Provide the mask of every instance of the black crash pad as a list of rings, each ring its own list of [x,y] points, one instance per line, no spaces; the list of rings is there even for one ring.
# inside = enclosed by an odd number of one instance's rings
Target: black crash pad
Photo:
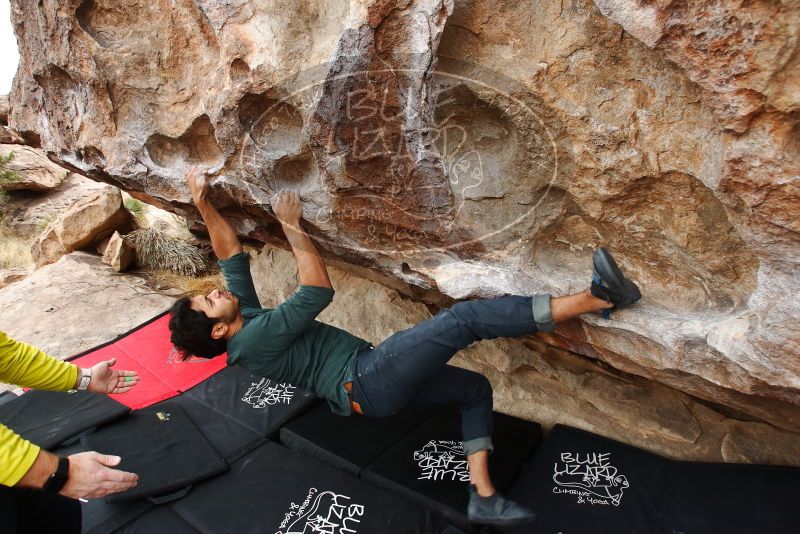
[[[122,527],[114,531],[114,534],[198,534],[198,531],[192,527],[166,505],[160,505],[148,511]]]
[[[81,504],[82,514],[82,534],[109,534],[156,506],[146,499],[137,499],[115,502],[108,502],[104,499],[93,499]]]
[[[469,473],[461,444],[460,412],[454,404],[442,408],[371,463],[362,471],[361,478],[398,493],[433,510],[453,524],[461,528],[468,528],[466,513],[468,498]],[[511,486],[521,468],[541,442],[541,428],[538,424],[495,412],[492,438],[496,450],[490,455],[490,472],[494,483],[499,491],[504,492]]]
[[[144,497],[161,499],[165,494],[183,489],[226,470],[228,466],[180,407],[174,403],[165,402],[158,405],[135,411],[126,419],[104,427],[81,439],[87,449],[122,457],[119,469],[139,474],[139,481],[136,486],[124,492],[107,496],[108,502]]]
[[[151,502],[145,499],[138,499],[119,502],[109,503],[102,499],[91,499],[86,502],[81,502],[82,516],[82,534],[110,534],[123,525],[146,512],[154,506]],[[52,452],[60,456],[67,456],[88,450],[81,441],[68,446],[60,447]]]
[[[225,461],[230,464],[267,441],[264,437],[254,430],[227,416],[223,415],[196,401],[182,394],[163,402],[178,406],[185,412],[208,441]],[[156,403],[153,407],[160,407],[163,403]]]
[[[321,405],[286,425],[280,432],[280,438],[283,443],[292,448],[354,475],[358,476],[363,468],[388,449],[404,436],[433,415],[434,409],[430,407],[411,407],[391,417],[379,418],[369,418],[355,414],[349,417],[344,417],[333,414],[327,405]]]
[[[0,405],[4,404],[13,400],[17,398],[17,395],[11,391],[6,391],[0,392]]]
[[[658,532],[665,504],[663,486],[669,462],[654,454],[580,430],[556,424],[507,496],[537,511],[537,520],[531,525],[506,529],[505,533],[547,533],[560,532],[564,534],[585,533],[643,533]]]
[[[189,495],[168,505],[199,532],[219,534],[226,533],[263,532],[273,534],[304,533],[337,533],[360,534],[388,533],[395,534],[440,532],[441,528],[431,514],[419,507],[349,475],[276,443],[268,442],[232,465],[230,471],[195,487]]]
[[[556,425],[508,495],[538,512],[536,523],[522,527],[504,529],[506,533],[634,533],[729,534],[746,533],[773,534],[800,531],[800,469],[789,467],[683,462],[668,460],[634,447],[566,426]]]
[[[679,532],[685,534],[785,534],[791,532],[800,532],[800,469],[790,467],[682,462],[672,462],[666,478],[663,499],[665,532]]]
[[[216,413],[230,418],[266,438],[277,433],[286,422],[302,414],[320,401],[311,392],[292,385],[253,375],[245,369],[237,366],[229,366],[181,395],[200,403]]]
[[[178,404],[186,413],[226,462],[231,463],[267,441],[266,437],[276,434],[282,425],[305,412],[319,401],[314,395],[305,390],[252,375],[245,369],[238,367],[228,367],[184,393],[165,402]]]
[[[50,449],[76,438],[85,432],[114,420],[129,413],[129,408],[103,395],[96,394],[85,391],[61,392],[31,390],[1,405],[0,406],[0,422],[16,432],[24,438],[46,449]]]

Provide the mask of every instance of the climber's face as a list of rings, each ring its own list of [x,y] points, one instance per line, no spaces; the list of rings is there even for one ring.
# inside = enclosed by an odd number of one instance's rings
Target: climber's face
[[[233,322],[239,315],[239,300],[235,295],[228,291],[224,291],[217,289],[205,295],[199,295],[191,298],[191,308],[195,310],[204,312],[209,318],[219,320],[220,322],[229,323]]]

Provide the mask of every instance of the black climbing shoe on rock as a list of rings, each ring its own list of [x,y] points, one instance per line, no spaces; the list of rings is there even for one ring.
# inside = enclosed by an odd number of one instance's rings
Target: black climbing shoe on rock
[[[593,278],[590,289],[591,294],[615,305],[611,308],[603,311],[603,317],[608,318],[611,312],[633,304],[641,298],[641,294],[637,285],[623,275],[612,256],[605,247],[600,247],[593,255]]]
[[[473,485],[469,485],[468,519],[471,523],[501,526],[512,526],[525,524],[535,520],[536,514],[527,508],[512,501],[506,499],[497,492],[489,497],[482,497],[478,494]]]

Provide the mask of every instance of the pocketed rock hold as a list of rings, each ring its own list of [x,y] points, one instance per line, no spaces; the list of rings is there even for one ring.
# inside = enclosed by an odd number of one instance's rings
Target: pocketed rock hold
[[[116,230],[109,240],[104,250],[102,262],[112,267],[115,271],[120,272],[126,271],[135,261],[135,250]]]
[[[44,230],[32,247],[31,251],[37,268],[55,261],[65,254],[88,247],[116,230],[127,231],[132,225],[130,213],[124,208],[120,191],[116,187],[107,186],[99,191],[77,202],[63,213]]]

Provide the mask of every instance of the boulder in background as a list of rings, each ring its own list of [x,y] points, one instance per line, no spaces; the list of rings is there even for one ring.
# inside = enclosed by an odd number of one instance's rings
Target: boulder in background
[[[25,278],[29,273],[29,269],[22,267],[12,267],[14,268],[0,270],[0,289],[4,288]]]
[[[0,124],[4,125],[8,125],[8,119],[10,112],[10,102],[8,93],[0,96]]]
[[[108,241],[104,250],[102,258],[103,263],[109,265],[117,272],[122,272],[127,270],[135,261],[135,250],[119,233],[115,231]]]
[[[0,156],[6,156],[12,152],[15,157],[6,165],[7,169],[15,172],[20,176],[18,180],[11,181],[0,185],[0,189],[7,191],[21,190],[40,191],[49,191],[58,187],[70,171],[51,162],[40,150],[22,145],[14,145],[2,144],[0,148]]]
[[[134,275],[116,273],[93,254],[74,252],[63,257],[55,263],[37,270],[24,280],[0,290],[0,329],[14,338],[31,344],[56,357],[64,358],[111,340],[168,308],[175,299],[151,290],[142,278]]]
[[[33,245],[31,251],[37,267],[52,263],[65,254],[87,247],[116,230],[129,230],[132,224],[130,213],[123,206],[121,193],[116,187],[107,186],[99,191],[79,201],[60,215],[44,231]]]

